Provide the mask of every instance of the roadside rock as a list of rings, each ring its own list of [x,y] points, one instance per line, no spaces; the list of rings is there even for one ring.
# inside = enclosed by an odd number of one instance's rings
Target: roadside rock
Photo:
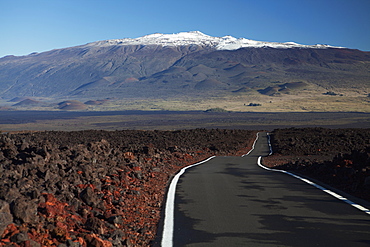
[[[87,187],[80,193],[80,197],[84,203],[85,202],[88,205],[92,207],[96,207],[98,205],[99,201],[99,199],[95,193],[94,193],[92,188],[91,187]]]
[[[27,234],[28,233],[21,232],[19,233],[18,233],[12,236],[10,239],[12,242],[19,244],[28,240],[29,240],[29,238]]]
[[[104,222],[99,219],[95,217],[92,217],[88,218],[85,224],[86,228],[94,233],[99,234],[104,234],[105,232],[104,226]]]
[[[4,231],[8,225],[12,223],[13,222],[13,218],[11,213],[10,210],[9,204],[6,201],[0,200],[0,237],[4,232]]]
[[[38,218],[37,213],[37,203],[34,201],[29,201],[23,198],[19,198],[13,202],[11,206],[11,210],[13,215],[16,220],[20,220],[21,223],[33,223],[37,222]]]

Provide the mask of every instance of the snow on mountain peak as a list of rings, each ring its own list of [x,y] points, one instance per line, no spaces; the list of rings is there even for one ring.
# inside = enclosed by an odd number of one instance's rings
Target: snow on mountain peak
[[[333,46],[319,44],[315,45],[303,45],[292,42],[278,43],[280,42],[271,42],[257,41],[244,38],[236,38],[231,36],[215,37],[210,36],[198,31],[192,31],[188,32],[182,32],[174,34],[166,34],[156,33],[133,39],[129,38],[100,41],[87,44],[86,46],[100,46],[123,45],[150,45],[173,46],[196,45],[213,48],[220,50],[234,50],[246,47],[268,47],[285,49],[290,48],[317,48],[321,49],[331,47]]]

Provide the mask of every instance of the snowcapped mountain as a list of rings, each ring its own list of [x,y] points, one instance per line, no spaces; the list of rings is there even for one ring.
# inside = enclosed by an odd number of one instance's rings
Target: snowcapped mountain
[[[100,41],[87,44],[86,46],[106,46],[119,45],[123,46],[128,45],[150,45],[173,46],[185,46],[196,45],[204,47],[214,48],[218,50],[236,50],[242,48],[250,47],[254,48],[267,47],[284,49],[291,48],[313,48],[320,49],[332,47],[333,46],[319,44],[315,45],[303,45],[292,42],[278,43],[280,42],[272,42],[256,41],[244,38],[235,38],[231,36],[215,37],[210,36],[198,31],[193,31],[189,32],[182,32],[175,34],[166,34],[156,33],[133,39],[129,38]]]
[[[369,70],[370,62],[370,52],[320,45],[302,45],[290,42],[284,43],[254,41],[245,38],[223,37],[213,37],[197,32],[183,32],[176,34],[153,34],[134,39],[123,39],[100,41],[78,46],[59,49],[17,57],[11,56],[0,58],[0,97],[7,99],[18,97],[41,97],[78,99],[131,98],[169,98],[177,97],[202,98],[222,95],[226,96],[247,93],[275,95],[294,94],[295,89],[285,86],[297,87],[310,86],[327,90],[351,89],[368,90],[370,78]]]

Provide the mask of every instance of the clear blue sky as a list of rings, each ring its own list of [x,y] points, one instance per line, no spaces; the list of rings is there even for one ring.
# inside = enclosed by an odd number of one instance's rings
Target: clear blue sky
[[[7,55],[24,55],[34,52],[40,52],[58,48],[80,45],[99,40],[126,38],[134,38],[153,33],[177,33],[183,31],[200,31],[206,34],[219,37],[229,35],[239,38],[242,37],[262,41],[270,41],[283,42],[292,41],[303,44],[326,44],[370,51],[370,0],[13,0],[12,0],[0,0],[0,57]]]

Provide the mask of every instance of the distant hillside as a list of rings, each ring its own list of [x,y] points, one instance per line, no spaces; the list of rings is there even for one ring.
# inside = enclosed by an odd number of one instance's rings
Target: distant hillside
[[[238,94],[259,93],[268,96],[290,94],[310,88],[323,91],[359,91],[370,94],[370,52],[342,48],[315,46],[301,46],[289,43],[274,45],[269,44],[256,46],[246,45],[247,40],[235,40],[234,43],[242,45],[231,50],[232,40],[224,44],[212,37],[195,33],[185,37],[184,43],[177,40],[164,44],[162,39],[153,44],[154,36],[145,38],[153,43],[143,43],[139,40],[133,41],[98,42],[90,44],[28,55],[19,57],[9,56],[0,59],[0,97],[10,100],[15,97],[33,97],[66,98],[86,101],[105,98],[125,99],[134,98],[173,98],[177,97],[200,98],[219,96],[232,96]],[[220,43],[212,46],[212,41]],[[197,38],[196,42],[188,37]]]

